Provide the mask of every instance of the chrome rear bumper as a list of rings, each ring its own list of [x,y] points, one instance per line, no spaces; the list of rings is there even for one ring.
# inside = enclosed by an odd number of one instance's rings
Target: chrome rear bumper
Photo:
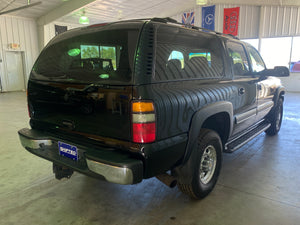
[[[85,174],[93,176],[98,175],[100,179],[102,178],[109,182],[121,184],[132,184],[141,182],[143,178],[143,165],[142,161],[131,157],[123,152],[117,150],[113,151],[108,151],[104,149],[100,149],[97,147],[90,149],[84,146],[72,143],[78,147],[79,157],[78,162],[60,155],[59,156],[58,141],[62,141],[70,143],[68,140],[60,140],[57,138],[46,134],[42,132],[26,128],[24,128],[18,132],[21,143],[24,148],[30,152],[38,156],[58,164],[72,168],[72,169]]]
[[[118,167],[109,165],[103,163],[88,159],[86,159],[87,164],[89,169],[95,173],[102,175],[109,182],[121,184],[133,184],[133,173],[131,169],[127,168]]]

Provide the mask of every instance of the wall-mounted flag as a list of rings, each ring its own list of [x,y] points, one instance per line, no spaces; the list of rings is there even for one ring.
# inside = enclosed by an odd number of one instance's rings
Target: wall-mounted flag
[[[202,7],[202,27],[211,30],[215,30],[215,5],[211,6],[205,7]]]
[[[235,7],[237,8],[225,8],[224,11],[224,16],[223,29],[223,33],[227,34],[231,34],[235,36],[237,36],[238,32],[239,15],[239,11],[240,7]]]
[[[186,25],[189,25],[194,26],[194,12],[189,12],[191,13],[183,13],[182,18],[182,23]]]

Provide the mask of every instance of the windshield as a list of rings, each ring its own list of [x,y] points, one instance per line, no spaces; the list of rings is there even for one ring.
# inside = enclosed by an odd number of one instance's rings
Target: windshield
[[[123,29],[121,30],[107,30],[74,36],[56,43],[49,46],[41,53],[32,70],[31,79],[60,81],[82,83],[114,83],[119,84],[130,83],[132,80],[133,62],[139,31],[138,29]]]

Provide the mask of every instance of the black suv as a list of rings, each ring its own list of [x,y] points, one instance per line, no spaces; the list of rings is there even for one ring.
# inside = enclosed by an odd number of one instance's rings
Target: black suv
[[[174,186],[178,181],[179,190],[197,199],[206,196],[213,188],[220,172],[223,152],[232,152],[262,132],[272,135],[277,134],[281,125],[283,109],[284,91],[279,79],[273,76],[289,76],[289,69],[282,67],[276,67],[271,70],[267,69],[260,55],[255,48],[230,36],[196,27],[187,28],[168,18],[164,19],[155,18],[144,20],[135,20],[95,25],[66,32],[56,37],[44,48],[33,67],[28,83],[28,105],[31,129],[23,129],[18,132],[22,144],[29,152],[53,162],[53,170],[57,179],[72,176],[73,170],[111,182],[122,184],[134,184],[155,176],[170,186]]]

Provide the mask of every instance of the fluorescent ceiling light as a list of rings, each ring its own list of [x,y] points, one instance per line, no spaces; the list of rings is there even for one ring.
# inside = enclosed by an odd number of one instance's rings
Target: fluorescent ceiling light
[[[89,18],[87,16],[83,15],[79,18],[79,23],[81,24],[85,24],[83,25],[89,24]]]
[[[206,5],[208,1],[206,0],[196,0],[196,4],[199,5]]]

